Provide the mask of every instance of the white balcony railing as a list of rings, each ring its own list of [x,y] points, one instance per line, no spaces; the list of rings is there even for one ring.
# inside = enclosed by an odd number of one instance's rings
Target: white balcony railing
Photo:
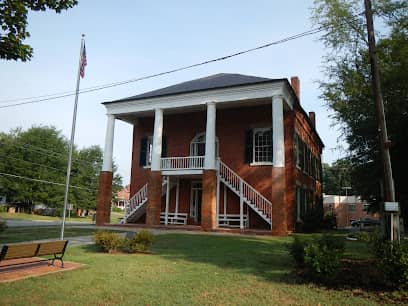
[[[173,157],[161,158],[161,170],[184,170],[193,169],[195,170],[204,168],[204,156],[189,156],[187,157]]]

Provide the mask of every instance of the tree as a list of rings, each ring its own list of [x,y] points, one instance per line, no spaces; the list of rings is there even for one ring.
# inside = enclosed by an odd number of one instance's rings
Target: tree
[[[0,194],[5,194],[10,202],[25,204],[30,207],[35,204],[46,204],[47,206],[61,209],[63,205],[68,149],[68,142],[55,127],[45,127],[41,126],[31,128],[26,131],[17,128],[8,134],[0,133],[0,174]],[[102,167],[102,149],[98,146],[80,149],[74,148],[73,155],[69,195],[69,202],[77,208],[86,209],[95,209],[98,186],[99,173]],[[115,172],[118,167],[114,166],[114,177],[113,188],[115,192],[122,187],[122,177]]]
[[[354,183],[352,180],[351,173],[352,167],[350,160],[346,159],[339,159],[331,165],[325,163],[322,165],[323,173],[323,191],[325,194],[338,195],[346,195],[345,191],[342,187],[351,187],[351,190],[346,192],[349,196],[355,194],[354,189]]]
[[[29,45],[22,43],[26,38],[30,37],[30,33],[27,30],[27,15],[29,11],[44,11],[48,9],[53,9],[57,14],[64,10],[71,8],[77,4],[79,0],[5,0],[0,2],[0,58],[8,60],[20,60],[25,61],[30,60],[33,54],[33,50]]]
[[[327,0],[316,0],[313,15],[314,20],[327,30],[321,39],[331,51],[325,59],[325,71],[327,80],[320,83],[323,98],[330,109],[334,111],[333,119],[341,127],[343,135],[349,147],[353,181],[355,191],[368,201],[378,205],[382,200],[382,166],[380,159],[378,134],[371,82],[369,61],[365,30],[363,11],[363,1]],[[377,19],[383,22],[382,32],[377,34],[378,39],[377,48],[387,123],[388,132],[392,142],[391,157],[396,195],[396,199],[400,202],[404,219],[406,226],[408,219],[408,192],[405,187],[408,168],[408,160],[404,157],[408,149],[408,82],[408,3],[404,1],[378,0],[374,8],[374,13]]]

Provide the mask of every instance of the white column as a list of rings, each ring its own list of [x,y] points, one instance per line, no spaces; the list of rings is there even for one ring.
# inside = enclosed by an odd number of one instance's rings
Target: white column
[[[273,138],[273,167],[285,167],[285,157],[284,134],[284,121],[283,104],[283,100],[282,96],[278,95],[272,97],[272,116]]]
[[[165,212],[165,225],[168,225],[168,217],[169,209],[170,191],[170,176],[167,176],[166,181],[166,195]]]
[[[216,169],[216,163],[215,158],[216,154],[215,149],[215,144],[216,134],[215,136],[216,128],[216,107],[215,102],[208,102],[207,105],[207,112],[206,133],[205,156],[205,169]]]
[[[176,217],[177,217],[179,206],[179,194],[180,180],[181,179],[177,178],[176,191],[176,196],[175,211]]]
[[[154,128],[153,139],[152,158],[151,167],[151,171],[160,171],[161,167],[161,162],[162,144],[163,122],[163,110],[161,109],[156,109],[155,112]]]
[[[227,209],[227,187],[224,183],[224,220],[226,219]]]
[[[113,149],[114,135],[115,117],[112,115],[107,115],[108,121],[107,119],[107,124],[105,140],[105,145],[103,158],[103,162],[102,171],[108,171],[112,172],[112,167]]]
[[[242,178],[239,183],[240,195],[240,229],[244,229],[244,225],[243,216],[244,210],[243,193],[243,183]]]
[[[220,207],[220,179],[218,173],[217,174],[217,181],[216,198],[216,225],[217,229],[219,227],[219,223]]]

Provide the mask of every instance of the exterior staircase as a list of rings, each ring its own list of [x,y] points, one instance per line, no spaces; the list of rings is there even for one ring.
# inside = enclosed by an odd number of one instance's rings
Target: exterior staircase
[[[272,227],[272,203],[267,199],[259,192],[250,185],[224,163],[219,159],[218,175],[219,179],[223,183],[231,190],[240,197],[240,199],[256,212],[256,213]]]
[[[146,212],[146,205],[148,198],[148,184],[146,184],[129,200],[129,204],[126,210],[125,216],[121,222],[122,224],[135,222],[138,219]],[[166,194],[167,185],[167,181],[168,180],[164,179],[162,185],[162,195]],[[170,190],[175,186],[175,182],[170,182]]]

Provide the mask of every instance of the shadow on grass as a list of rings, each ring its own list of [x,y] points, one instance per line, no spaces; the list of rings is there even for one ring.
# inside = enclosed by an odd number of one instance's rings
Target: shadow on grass
[[[288,277],[288,273],[292,270],[293,264],[286,248],[288,238],[273,238],[269,239],[253,237],[225,236],[197,235],[180,235],[168,234],[166,235],[157,236],[157,240],[153,247],[153,251],[156,255],[171,261],[184,261],[212,265],[225,270],[231,270],[242,273],[250,274],[271,281],[282,281]]]

